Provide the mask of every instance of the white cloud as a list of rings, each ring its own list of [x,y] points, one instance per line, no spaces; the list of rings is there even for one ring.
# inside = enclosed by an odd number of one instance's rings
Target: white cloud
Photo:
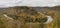
[[[7,7],[12,6],[10,7],[17,6],[42,6],[40,7],[49,6],[51,7],[56,5],[60,5],[60,0],[0,0],[0,7]]]

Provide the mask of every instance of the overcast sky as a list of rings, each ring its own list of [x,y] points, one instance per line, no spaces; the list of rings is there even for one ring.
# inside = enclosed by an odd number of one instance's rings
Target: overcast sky
[[[43,7],[47,6],[52,7],[53,6],[60,5],[60,0],[0,0],[0,8],[3,7],[8,7],[19,6],[34,6],[32,7],[36,6],[34,7],[38,6]]]

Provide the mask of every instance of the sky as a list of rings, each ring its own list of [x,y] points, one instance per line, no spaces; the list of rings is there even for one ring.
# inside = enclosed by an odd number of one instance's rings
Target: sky
[[[19,6],[26,6],[37,7],[46,7],[44,6],[52,7],[58,5],[60,5],[60,0],[0,0],[0,8],[6,7],[10,7]]]

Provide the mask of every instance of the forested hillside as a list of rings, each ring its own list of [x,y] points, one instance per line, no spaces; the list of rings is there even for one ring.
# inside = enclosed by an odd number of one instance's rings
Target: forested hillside
[[[52,16],[54,20],[52,20],[54,21],[49,24],[45,24],[44,28],[60,28],[60,12],[59,14],[60,10],[60,6],[52,7],[33,7],[21,6],[17,6],[15,7],[4,8],[0,8],[0,22],[1,20],[0,25],[1,25],[0,28],[40,28],[40,24],[34,20],[38,19],[43,19],[47,16],[45,15],[49,15]],[[5,14],[12,18],[14,19],[12,20],[11,20],[8,18],[4,17],[3,13],[4,14]],[[32,24],[30,24],[28,23],[32,22]],[[40,21],[41,20],[39,20],[39,21]],[[38,24],[37,25],[37,23],[38,23]]]

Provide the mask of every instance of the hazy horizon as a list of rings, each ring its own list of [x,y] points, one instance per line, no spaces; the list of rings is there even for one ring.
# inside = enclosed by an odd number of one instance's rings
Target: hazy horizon
[[[26,6],[37,7],[45,7],[46,6],[51,7],[59,5],[60,7],[60,0],[0,0],[0,8],[9,7],[20,6]]]

